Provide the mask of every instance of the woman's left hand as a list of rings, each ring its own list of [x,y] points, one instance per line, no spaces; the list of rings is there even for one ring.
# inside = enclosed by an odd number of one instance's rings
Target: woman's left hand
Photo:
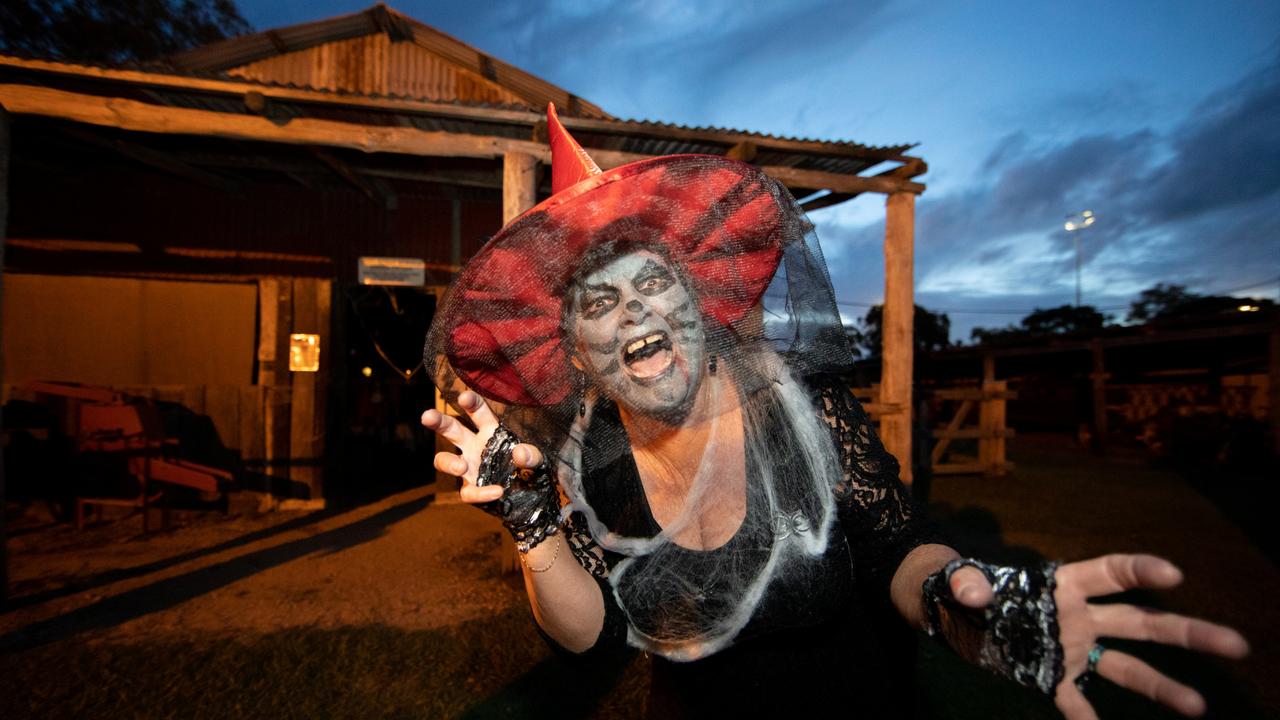
[[[1138,589],[1168,589],[1180,584],[1184,576],[1175,565],[1154,555],[1115,554],[1063,565],[1057,568],[1055,596],[1065,672],[1055,692],[1054,702],[1068,720],[1098,720],[1095,711],[1074,683],[1086,671],[1090,652],[1102,637],[1158,642],[1235,659],[1243,658],[1250,651],[1247,642],[1236,630],[1195,618],[1123,604],[1089,604],[1088,598]],[[1098,655],[1096,674],[1189,716],[1198,716],[1205,711],[1205,701],[1197,691],[1166,676],[1135,657],[1111,648]],[[993,599],[991,586],[981,572],[969,566],[957,570],[951,577],[951,591],[957,602],[974,609],[984,609]]]

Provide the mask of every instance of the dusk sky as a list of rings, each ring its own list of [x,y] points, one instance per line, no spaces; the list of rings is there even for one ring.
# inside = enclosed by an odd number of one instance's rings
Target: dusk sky
[[[1067,215],[1090,208],[1098,221],[1083,233],[1083,301],[1121,318],[1136,293],[1158,282],[1182,283],[1195,292],[1280,298],[1280,1],[1150,2],[916,2],[912,0],[861,0],[857,2],[627,2],[532,0],[524,2],[390,2],[390,6],[602,106],[613,116],[884,145],[911,142],[930,167],[917,208],[917,303],[950,314],[955,339],[967,339],[972,326],[1004,326],[1033,309],[1073,303],[1075,249],[1062,223]],[[857,317],[882,297],[883,197],[870,195],[813,214],[846,317]],[[372,3],[335,0],[240,1],[243,15],[260,30],[361,10]]]

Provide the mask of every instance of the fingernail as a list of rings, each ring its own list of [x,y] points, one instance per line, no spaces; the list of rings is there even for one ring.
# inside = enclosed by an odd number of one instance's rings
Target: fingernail
[[[520,464],[527,464],[529,460],[527,448],[516,448],[513,452],[513,459]]]
[[[971,585],[964,585],[959,588],[956,593],[957,600],[968,605],[976,599],[976,589]]]

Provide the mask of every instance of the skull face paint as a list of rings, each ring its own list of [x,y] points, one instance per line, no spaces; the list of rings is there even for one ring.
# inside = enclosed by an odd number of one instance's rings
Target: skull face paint
[[[692,296],[668,262],[655,252],[641,250],[621,255],[586,276],[573,291],[570,323],[576,354],[589,381],[608,397],[630,411],[657,416],[684,414],[702,381],[705,347],[701,317]]]

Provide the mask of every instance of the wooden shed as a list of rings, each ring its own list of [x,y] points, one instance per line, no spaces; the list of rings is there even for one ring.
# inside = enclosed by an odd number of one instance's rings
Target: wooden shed
[[[280,498],[358,500],[372,461],[389,448],[414,449],[417,413],[431,400],[429,384],[406,345],[418,347],[437,293],[486,238],[549,192],[544,108],[555,101],[567,126],[603,167],[671,153],[714,153],[754,163],[785,183],[808,210],[828,206],[870,191],[887,196],[885,345],[881,400],[885,443],[898,457],[910,457],[913,208],[925,164],[904,146],[879,147],[617,119],[592,103],[380,4],[363,12],[222,41],[144,68],[88,66],[38,58],[0,56],[0,167],[8,166],[7,187],[0,187],[0,232],[4,232],[3,381],[7,399],[33,380],[69,381],[111,387],[172,404],[213,432],[249,487]],[[423,272],[413,288],[360,284],[361,258],[387,258]],[[318,367],[290,369],[291,336],[318,338]]]

